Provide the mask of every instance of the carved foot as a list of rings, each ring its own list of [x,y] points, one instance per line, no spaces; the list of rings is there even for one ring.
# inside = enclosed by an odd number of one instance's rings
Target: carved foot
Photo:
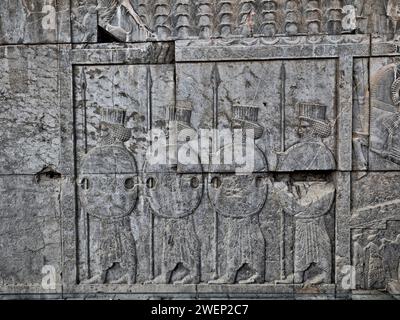
[[[214,280],[211,280],[207,283],[212,284],[232,284],[234,283],[234,279],[233,281],[232,278],[226,275],[223,276],[218,279]]]
[[[239,281],[239,284],[251,284],[260,283],[261,281],[261,275],[257,273],[258,274],[256,274],[249,278],[244,280]]]
[[[310,286],[322,284],[326,281],[327,277],[326,273],[322,273],[310,279],[305,282],[305,286]]]
[[[130,285],[134,283],[135,282],[134,279],[131,274],[128,273],[124,275],[123,276],[116,280],[111,282],[113,284],[126,284]]]
[[[303,278],[301,274],[295,274],[297,275],[292,274],[290,275],[284,279],[280,280],[277,280],[276,279],[275,284],[299,284],[303,283]]]
[[[396,296],[400,295],[400,281],[397,281],[395,280],[388,283],[388,292],[393,295],[397,295]]]
[[[184,284],[198,284],[200,281],[200,277],[196,275],[191,275],[189,274],[181,280],[177,281],[176,281],[173,283],[179,285]]]
[[[163,274],[159,275],[159,276],[152,280],[147,281],[143,284],[168,284],[168,277],[164,274]]]
[[[104,276],[101,274],[99,274],[89,279],[85,280],[80,283],[84,284],[104,284],[105,282]]]

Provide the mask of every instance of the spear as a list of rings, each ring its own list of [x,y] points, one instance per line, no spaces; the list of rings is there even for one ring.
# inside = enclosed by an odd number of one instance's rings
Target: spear
[[[281,99],[280,103],[281,125],[281,153],[285,152],[285,122],[286,114],[285,110],[286,104],[286,70],[285,65],[286,64],[282,63],[280,76],[281,82]],[[281,246],[280,250],[281,260],[281,279],[286,279],[285,260],[285,214],[284,210],[281,210]]]
[[[147,130],[150,131],[151,131],[152,127],[152,93],[153,83],[151,71],[151,67],[149,66],[147,66],[146,82],[147,88]]]
[[[212,159],[216,151],[217,141],[216,142],[217,137],[218,121],[219,97],[219,87],[221,83],[221,80],[218,68],[217,63],[215,63],[212,71],[211,80],[213,88],[213,127],[214,131],[212,151]],[[215,251],[215,271],[214,278],[217,279],[218,277],[218,219],[218,214],[216,210],[214,212],[214,229]]]
[[[216,63],[215,62],[212,72],[211,80],[213,87],[213,129],[217,129],[218,127],[218,115],[219,95],[219,87],[221,83],[221,80],[218,67]]]
[[[285,110],[286,100],[286,70],[285,65],[286,64],[282,63],[280,75],[281,83],[281,102],[280,106],[281,122],[281,152],[285,152],[285,120],[286,114]]]
[[[86,95],[87,87],[87,81],[84,67],[82,67],[80,81],[81,89],[81,93],[83,117],[84,144],[85,148],[85,153],[87,153],[87,109],[87,99]],[[89,280],[91,274],[90,267],[90,232],[89,217],[88,213],[84,210],[83,222],[84,220],[84,230],[86,238],[86,244],[85,251],[86,249],[87,270],[87,277]]]
[[[81,73],[81,77],[80,81],[81,87],[81,96],[82,100],[83,116],[84,133],[84,137],[85,141],[84,140],[85,148],[85,153],[87,153],[87,109],[87,93],[86,95],[87,87],[87,81],[85,72],[85,68],[83,66]]]
[[[153,82],[152,77],[151,70],[150,66],[147,66],[146,80],[147,92],[147,131],[149,135],[149,143],[153,142],[152,141],[151,131],[152,129],[152,94]],[[152,212],[149,207],[150,221],[150,252],[151,250],[150,259],[150,269],[151,279],[154,279],[154,217]]]

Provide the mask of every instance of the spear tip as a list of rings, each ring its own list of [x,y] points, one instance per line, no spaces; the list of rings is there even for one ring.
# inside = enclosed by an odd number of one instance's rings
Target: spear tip
[[[215,84],[219,85],[221,83],[221,79],[218,67],[219,66],[215,63],[213,67],[211,79]]]

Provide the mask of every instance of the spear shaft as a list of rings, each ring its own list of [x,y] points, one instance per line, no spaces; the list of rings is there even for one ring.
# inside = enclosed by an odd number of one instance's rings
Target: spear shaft
[[[280,106],[281,120],[281,153],[285,152],[285,130],[286,130],[285,126],[286,110],[285,111],[286,105],[286,70],[285,65],[286,64],[282,63],[280,76],[281,80],[281,102]],[[281,279],[286,279],[285,252],[285,211],[281,209],[281,224],[280,228],[281,238],[281,246],[280,250],[281,260]]]
[[[216,140],[218,136],[216,132],[218,128],[218,120],[219,98],[219,87],[221,83],[221,80],[217,64],[215,62],[212,72],[211,81],[213,85],[213,127],[214,131],[212,151],[213,154],[212,157],[213,158],[216,151],[217,142]],[[218,214],[215,209],[214,216],[214,229],[215,251],[215,257],[214,255],[215,263],[215,273],[214,278],[218,278],[219,275],[218,268]]]

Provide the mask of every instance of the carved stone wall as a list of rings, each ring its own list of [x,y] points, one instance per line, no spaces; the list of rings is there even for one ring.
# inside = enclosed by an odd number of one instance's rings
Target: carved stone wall
[[[265,1],[217,0],[84,0],[0,1],[0,204],[0,291],[2,297],[101,298],[309,298],[400,297],[400,0],[325,1],[287,0]],[[212,136],[201,136],[205,129],[224,131],[250,129],[239,145],[251,144],[254,158],[250,171],[235,163],[216,164],[209,160],[233,154],[238,146],[228,139],[218,144]],[[169,158],[165,163],[151,161],[160,156],[155,145],[161,141]],[[211,140],[206,152],[195,143]]]

